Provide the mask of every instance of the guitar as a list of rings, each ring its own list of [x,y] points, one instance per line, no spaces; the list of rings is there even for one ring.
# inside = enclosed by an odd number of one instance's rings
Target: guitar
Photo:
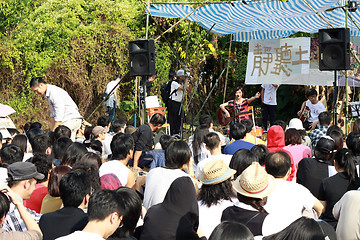
[[[300,117],[299,117],[302,122],[304,122],[308,119],[310,114],[310,110],[308,106],[307,105],[300,115]]]
[[[225,126],[227,125],[237,117],[241,115],[252,113],[252,111],[246,111],[240,112],[236,114],[235,113],[233,108],[227,107],[226,106],[226,110],[229,112],[230,116],[231,117],[226,117],[226,115],[224,111],[223,112],[221,108],[218,109],[217,116],[218,121],[220,125]]]

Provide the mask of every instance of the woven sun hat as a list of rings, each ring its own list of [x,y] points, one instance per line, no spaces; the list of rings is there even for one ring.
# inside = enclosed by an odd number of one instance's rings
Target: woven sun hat
[[[304,130],[303,124],[301,120],[298,118],[294,118],[290,120],[288,127],[288,129],[292,128],[298,130]]]
[[[267,173],[264,168],[260,166],[259,162],[253,162],[250,166],[243,171],[241,175],[237,178],[233,184],[234,189],[240,194],[249,197],[254,198],[258,198],[262,199],[270,194],[274,189],[275,185],[275,181],[274,177],[268,174]]]
[[[200,182],[205,185],[212,185],[217,184],[223,182],[228,179],[236,173],[236,170],[229,168],[227,164],[222,160],[220,159],[216,159],[218,160],[213,160],[207,163],[206,163],[200,176],[199,179]]]

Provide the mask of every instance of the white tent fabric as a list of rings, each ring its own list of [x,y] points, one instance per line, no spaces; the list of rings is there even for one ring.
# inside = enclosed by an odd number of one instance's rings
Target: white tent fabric
[[[198,9],[186,19],[197,22],[206,29],[210,29],[214,25],[211,31],[214,33],[223,35],[230,34],[234,34],[234,41],[248,42],[253,39],[272,39],[283,38],[298,32],[316,33],[320,29],[331,27],[322,19],[302,0],[290,0],[287,2],[282,2],[277,0],[251,1],[248,0],[246,5],[241,1],[226,2],[219,4],[208,4]],[[325,10],[333,7],[344,6],[346,0],[306,0],[314,9],[336,28],[340,28],[345,27],[345,12],[341,9],[336,9],[327,13]],[[191,6],[180,4],[161,4],[163,5],[151,4],[149,13],[153,16],[175,18],[183,18],[195,9]],[[351,36],[360,36],[360,32],[353,23],[349,19],[349,27],[351,31]],[[356,21],[360,21],[360,10],[349,13]]]

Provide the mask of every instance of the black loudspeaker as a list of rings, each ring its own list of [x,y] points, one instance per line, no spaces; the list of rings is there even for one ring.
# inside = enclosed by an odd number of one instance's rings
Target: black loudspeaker
[[[322,71],[326,70],[330,71],[335,70],[350,70],[350,32],[348,28],[334,28],[332,29],[319,29],[319,52],[320,56],[319,61],[319,69]]]
[[[153,39],[145,39],[147,40],[142,40],[130,41],[129,44],[129,49],[130,71],[130,76],[150,76],[155,75],[155,56],[154,52],[155,48]]]

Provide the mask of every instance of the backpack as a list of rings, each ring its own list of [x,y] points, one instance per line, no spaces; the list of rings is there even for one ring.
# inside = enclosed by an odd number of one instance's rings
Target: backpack
[[[170,96],[175,92],[177,91],[175,89],[171,94],[170,90],[171,92],[171,85],[174,80],[171,80],[167,82],[162,85],[160,89],[161,97],[165,105],[166,106],[167,106]]]

